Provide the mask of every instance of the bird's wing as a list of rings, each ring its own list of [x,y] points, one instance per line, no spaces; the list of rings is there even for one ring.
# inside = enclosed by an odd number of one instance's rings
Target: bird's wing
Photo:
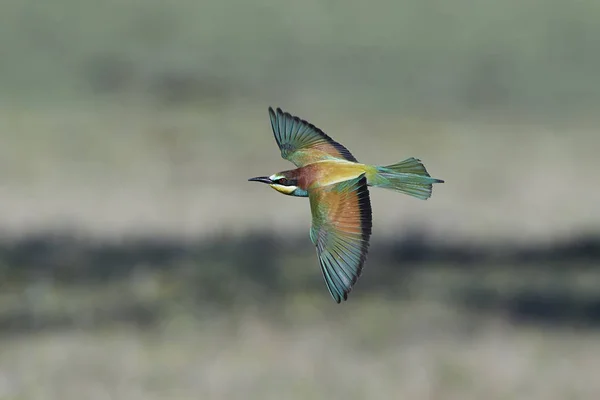
[[[309,197],[312,215],[312,226],[310,232],[311,239],[316,248],[322,272],[329,291],[337,304],[346,299],[361,273],[367,254],[372,225],[372,214],[366,177],[362,173],[359,177],[339,183],[309,190]]]
[[[290,161],[299,167],[322,160],[334,158],[357,162],[354,156],[342,145],[332,139],[320,129],[308,122],[281,110],[280,107],[275,111],[269,106],[269,113],[272,129],[283,158]]]

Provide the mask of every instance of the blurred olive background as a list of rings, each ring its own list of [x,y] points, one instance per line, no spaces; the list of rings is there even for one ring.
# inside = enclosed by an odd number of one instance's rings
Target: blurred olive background
[[[183,1],[3,0],[0,4],[0,399],[446,399],[596,399],[600,394],[600,178],[600,73],[600,3],[596,1],[442,0]],[[268,121],[267,106],[280,107],[311,122],[348,147],[363,163],[388,164],[413,156],[422,159],[432,176],[444,179],[427,202],[384,190],[371,190],[374,219],[372,245],[364,273],[345,304],[336,305],[328,295],[309,237],[310,212],[307,200],[285,197],[246,179],[293,167],[280,157]]]

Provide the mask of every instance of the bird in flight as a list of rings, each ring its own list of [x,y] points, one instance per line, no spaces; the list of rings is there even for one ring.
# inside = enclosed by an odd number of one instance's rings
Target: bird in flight
[[[432,184],[445,182],[431,177],[419,159],[412,158],[387,166],[379,166],[360,163],[348,150],[311,123],[281,110],[268,109],[272,129],[283,158],[292,162],[297,168],[276,173],[270,176],[255,177],[248,180],[266,183],[281,194],[309,198],[312,217],[312,225],[309,233],[311,241],[315,245],[322,273],[329,292],[337,304],[346,299],[361,274],[368,250],[372,227],[372,214],[368,186],[386,188],[424,200],[431,196]]]

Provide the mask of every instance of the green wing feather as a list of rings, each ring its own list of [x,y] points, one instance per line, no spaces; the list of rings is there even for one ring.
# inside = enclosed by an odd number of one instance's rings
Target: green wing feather
[[[272,129],[283,158],[290,161],[299,167],[322,160],[335,158],[349,160],[347,161],[357,162],[356,158],[343,146],[332,139],[321,130],[315,126],[304,120],[283,111],[279,108],[275,111],[269,106],[269,113]]]
[[[337,303],[347,300],[347,296],[361,274],[368,250],[372,226],[372,214],[366,176],[362,174],[357,178],[323,187],[316,188],[309,191],[309,197],[312,215],[312,225],[310,233],[311,240],[316,247],[324,279],[331,295]]]

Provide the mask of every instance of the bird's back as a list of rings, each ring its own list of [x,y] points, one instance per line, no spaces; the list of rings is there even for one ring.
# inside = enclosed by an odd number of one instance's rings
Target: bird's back
[[[339,159],[333,159],[324,160],[313,163],[297,169],[298,182],[300,187],[306,190],[313,188],[325,186],[353,179],[366,172],[368,180],[370,175],[376,172],[374,167],[360,163]]]

